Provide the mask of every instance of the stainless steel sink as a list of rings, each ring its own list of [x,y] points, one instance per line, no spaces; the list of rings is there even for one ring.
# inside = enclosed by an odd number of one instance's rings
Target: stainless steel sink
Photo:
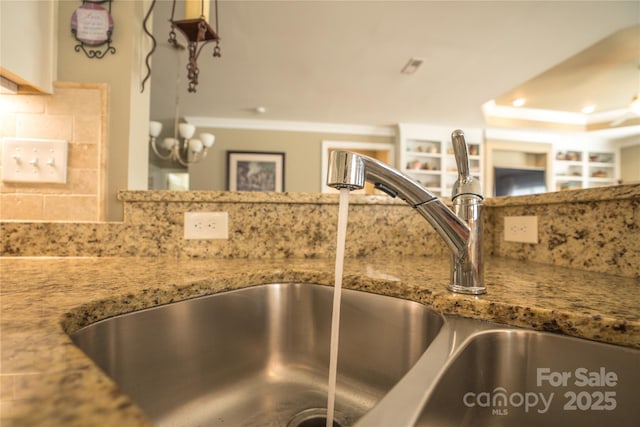
[[[83,328],[72,335],[73,341],[110,376],[157,425],[258,426],[307,427],[324,424],[326,408],[331,314],[333,288],[311,284],[274,284],[257,286],[176,303],[111,318]],[[340,426],[351,425],[378,402],[410,369],[437,335],[444,318],[423,305],[409,301],[350,290],[343,290],[335,419]]]
[[[382,427],[399,426],[582,426],[639,426],[640,412],[637,388],[640,383],[640,350],[453,316],[442,316],[423,305],[409,301],[345,289],[342,302],[335,426]],[[333,288],[311,284],[278,284],[257,286],[186,301],[115,317],[84,328],[72,335],[73,340],[139,405],[155,425],[258,426],[307,427],[325,426],[328,374],[331,308]]]
[[[472,335],[444,368],[443,373],[434,384],[415,426],[563,426],[640,426],[640,401],[638,390],[640,383],[640,351],[547,333],[521,330],[492,330]]]

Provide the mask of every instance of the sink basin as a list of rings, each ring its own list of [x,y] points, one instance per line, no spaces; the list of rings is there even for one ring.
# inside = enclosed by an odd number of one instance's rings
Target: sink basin
[[[518,330],[495,330],[474,334],[447,364],[428,397],[417,421],[416,426],[582,426],[637,426],[640,421],[640,409],[637,388],[640,383],[640,351],[626,348],[542,332]]]
[[[72,335],[73,342],[92,358],[146,414],[156,425],[259,426],[307,427],[325,424],[333,288],[314,284],[274,284],[256,286],[175,303],[111,318],[83,328]],[[436,336],[443,323],[443,316],[416,302],[344,289],[342,299],[335,421],[340,426],[351,425],[378,402],[410,369]]]

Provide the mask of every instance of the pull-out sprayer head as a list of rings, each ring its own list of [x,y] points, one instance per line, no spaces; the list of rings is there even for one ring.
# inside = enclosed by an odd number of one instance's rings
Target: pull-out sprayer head
[[[344,151],[332,151],[330,154],[328,175],[327,180],[327,185],[335,189],[348,188],[350,191],[364,188],[365,182],[365,165],[361,157],[353,153]]]

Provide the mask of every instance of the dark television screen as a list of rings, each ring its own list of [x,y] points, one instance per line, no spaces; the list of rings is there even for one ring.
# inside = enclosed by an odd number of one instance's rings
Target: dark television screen
[[[512,196],[543,193],[547,191],[545,177],[545,171],[541,169],[530,169],[510,168],[494,167],[495,196]]]

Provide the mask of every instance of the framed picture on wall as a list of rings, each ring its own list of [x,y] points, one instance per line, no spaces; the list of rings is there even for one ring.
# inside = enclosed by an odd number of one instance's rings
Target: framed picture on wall
[[[285,152],[278,152],[227,151],[227,189],[231,191],[267,191],[280,192],[284,191],[285,161]]]

